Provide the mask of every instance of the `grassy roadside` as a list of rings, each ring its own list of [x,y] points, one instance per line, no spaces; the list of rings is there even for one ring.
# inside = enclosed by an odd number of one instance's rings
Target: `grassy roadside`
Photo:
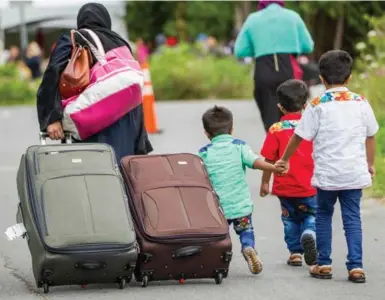
[[[365,193],[366,196],[371,197],[385,199],[385,110],[384,112],[385,104],[385,99],[383,95],[383,83],[385,78],[374,73],[373,76],[363,79],[358,78],[358,76],[354,76],[350,87],[352,91],[360,93],[368,99],[376,115],[376,117],[380,127],[379,131],[376,136],[376,162],[375,160],[376,175],[374,179],[372,188],[368,189]]]

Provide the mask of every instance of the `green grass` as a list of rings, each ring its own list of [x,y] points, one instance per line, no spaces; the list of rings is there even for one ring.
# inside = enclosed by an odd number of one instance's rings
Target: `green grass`
[[[385,79],[383,76],[373,75],[364,80],[357,79],[358,76],[354,76],[350,88],[352,91],[360,93],[366,97],[370,103],[376,115],[376,117],[380,127],[379,131],[376,136],[376,162],[375,160],[376,175],[374,179],[372,188],[368,189],[366,195],[370,197],[381,198],[385,198],[385,98],[383,95],[384,88],[383,83]]]
[[[11,101],[3,100],[1,98],[0,103],[0,107],[13,106],[31,106],[36,105],[36,99],[32,99],[16,100]]]

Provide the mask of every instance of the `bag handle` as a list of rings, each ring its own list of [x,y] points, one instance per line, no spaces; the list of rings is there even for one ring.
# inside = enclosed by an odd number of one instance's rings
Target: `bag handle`
[[[85,30],[91,37],[95,43],[99,52],[104,56],[105,56],[105,51],[100,39],[92,30],[88,29],[83,29],[81,30]]]
[[[74,33],[76,33],[86,42],[92,53],[98,61],[99,62],[102,64],[105,64],[106,62],[106,60],[104,56],[89,40],[82,35],[79,31],[74,30],[73,29]],[[104,48],[102,51],[104,52]]]
[[[72,46],[73,49],[75,49],[76,44],[75,40],[75,36],[74,35],[75,31],[73,30],[71,30],[70,34]]]

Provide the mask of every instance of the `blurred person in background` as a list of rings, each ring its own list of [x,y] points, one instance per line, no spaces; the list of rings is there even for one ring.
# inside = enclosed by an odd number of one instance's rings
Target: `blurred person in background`
[[[28,45],[26,52],[25,59],[25,63],[31,72],[31,75],[32,79],[36,79],[41,77],[42,73],[41,71],[42,53],[40,46],[34,41]]]
[[[178,43],[178,41],[176,37],[175,36],[171,36],[167,38],[166,41],[166,45],[170,47],[176,46]]]
[[[16,46],[11,46],[10,51],[9,49],[9,54],[6,61],[9,63],[16,62],[20,60],[20,51],[18,47]]]
[[[72,50],[72,44],[68,33],[61,36],[57,42],[50,57],[49,63],[45,72],[37,94],[37,105],[38,117],[41,131],[47,131],[51,139],[58,140],[64,140],[64,134],[62,125],[63,111],[59,87],[60,77],[66,66],[70,58]],[[97,143],[105,143],[111,145],[115,151],[118,162],[124,156],[138,154],[147,154],[153,150],[144,126],[143,106],[139,105],[113,124],[100,132],[84,140],[80,141],[74,140],[74,142]],[[77,18],[77,26],[78,30],[85,29],[90,29],[98,36],[106,53],[113,49],[126,46],[132,51],[128,42],[115,32],[111,30],[112,23],[110,15],[106,8],[102,4],[88,3],[79,10]],[[93,41],[88,32],[82,31],[82,33],[88,40]],[[75,41],[83,45],[84,41],[81,39]]]
[[[260,111],[265,130],[267,131],[272,125],[280,120],[281,114],[277,106],[276,95],[276,89],[280,84],[289,79],[302,79],[302,71],[294,55],[309,53],[313,51],[314,43],[310,34],[305,24],[297,12],[284,8],[284,1],[276,0],[264,0],[259,2],[258,7],[258,11],[249,15],[237,37],[234,48],[234,53],[236,57],[241,58],[251,57],[255,58],[254,84],[254,97]]]
[[[149,48],[141,38],[138,38],[136,42],[136,54],[138,62],[142,65],[143,64],[147,62],[148,62],[149,54]]]
[[[163,46],[166,42],[166,38],[164,34],[163,33],[159,33],[159,35],[158,33],[155,39],[156,45],[157,48]]]

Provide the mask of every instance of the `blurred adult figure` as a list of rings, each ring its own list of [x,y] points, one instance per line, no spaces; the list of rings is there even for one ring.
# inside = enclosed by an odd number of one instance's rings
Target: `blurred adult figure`
[[[136,42],[136,49],[137,59],[138,61],[141,65],[147,62],[148,62],[149,54],[149,49],[145,43],[140,37]]]
[[[9,52],[9,54],[7,58],[7,63],[9,63],[16,62],[20,60],[20,51],[18,47],[16,46],[11,46]]]
[[[283,82],[291,78],[302,79],[302,71],[296,59],[295,55],[310,53],[313,51],[314,43],[310,34],[305,24],[297,12],[284,8],[284,1],[276,0],[264,0],[258,2],[258,11],[249,15],[237,37],[234,48],[234,55],[239,58],[251,57],[255,58],[254,84],[254,97],[260,111],[265,130],[267,131],[271,125],[280,120],[281,114],[277,106],[276,97],[276,89]]]
[[[33,41],[28,46],[26,52],[25,59],[25,63],[31,72],[31,75],[32,79],[40,78],[42,74],[41,69],[42,55],[42,51],[40,47],[37,42]]]
[[[66,66],[70,58],[72,50],[71,41],[69,35],[62,35],[57,42],[51,54],[49,63],[45,72],[37,94],[37,105],[38,117],[41,131],[47,131],[51,139],[60,140],[64,138],[63,128],[61,121],[63,117],[63,112],[59,88],[60,77]],[[113,124],[100,132],[82,141],[73,140],[75,142],[98,143],[105,143],[111,145],[114,149],[118,162],[124,156],[138,154],[147,154],[153,150],[144,126],[143,106],[139,105]],[[131,50],[130,44],[115,32],[111,30],[112,23],[110,15],[106,8],[102,4],[92,3],[87,3],[79,10],[77,18],[77,28],[89,41],[93,41],[88,32],[81,29],[90,29],[98,36],[106,52],[119,47],[127,47]],[[81,38],[76,40],[77,43],[85,43]]]

